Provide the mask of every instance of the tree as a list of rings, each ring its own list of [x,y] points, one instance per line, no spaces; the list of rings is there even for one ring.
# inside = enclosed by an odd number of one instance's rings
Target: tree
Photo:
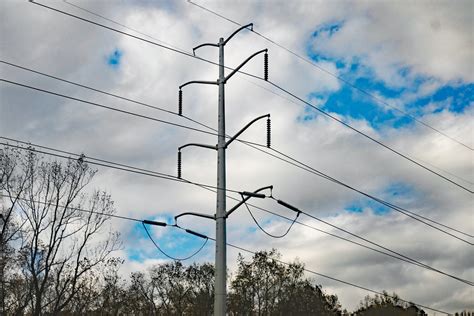
[[[359,307],[354,313],[354,315],[361,316],[374,316],[379,315],[396,316],[400,315],[413,316],[428,316],[424,311],[413,304],[405,302],[400,300],[397,294],[394,293],[391,295],[384,291],[381,296],[377,294],[373,297],[368,295],[360,302]]]
[[[131,276],[131,283],[127,292],[127,300],[128,304],[133,305],[133,310],[127,311],[127,314],[166,315],[207,315],[212,314],[214,294],[213,286],[214,280],[214,266],[208,263],[200,264],[193,264],[187,267],[180,262],[173,262],[154,266],[149,269],[146,274],[141,272],[134,272]]]
[[[286,265],[279,262],[280,254],[274,249],[269,252],[265,251],[257,252],[253,257],[251,262],[246,262],[242,256],[238,256],[238,271],[231,283],[231,292],[229,296],[229,314],[234,315],[340,315],[340,305],[336,296],[327,295],[322,292],[321,288],[308,279],[304,279],[304,265],[297,262]]]
[[[104,235],[105,224],[115,210],[110,195],[104,192],[94,191],[89,195],[84,194],[85,188],[97,171],[91,170],[83,158],[69,160],[63,164],[57,161],[48,161],[30,149],[24,156],[19,151],[6,148],[0,150],[0,163],[1,189],[7,197],[8,206],[3,208],[2,213],[4,220],[1,239],[2,243],[2,257],[15,256],[16,267],[10,269],[12,275],[2,274],[5,284],[14,283],[22,287],[22,297],[15,297],[18,303],[16,309],[34,315],[48,313],[57,314],[68,307],[81,288],[81,283],[94,268],[106,261],[110,254],[120,246],[118,234],[110,231]],[[10,297],[2,297],[2,301],[12,300],[15,294],[10,293]],[[80,211],[83,206],[92,212]],[[16,238],[18,242],[11,242]],[[9,309],[8,313],[14,312]]]

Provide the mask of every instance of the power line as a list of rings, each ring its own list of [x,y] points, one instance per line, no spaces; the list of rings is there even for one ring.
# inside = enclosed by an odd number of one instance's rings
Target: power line
[[[440,130],[434,127],[419,119],[405,111],[397,107],[392,105],[379,97],[361,88],[340,76],[318,65],[309,59],[288,48],[264,35],[252,29],[251,32],[282,49],[296,57],[315,67],[317,69],[339,80],[354,89],[368,96],[378,102],[395,110],[412,119],[416,122],[447,138],[456,143],[472,151],[474,148],[469,146]],[[188,0],[188,4],[189,3],[198,7],[208,12],[232,23],[239,26],[243,25],[205,7],[194,2],[190,0]]]
[[[60,207],[65,208],[76,211],[89,213],[93,214],[106,216],[120,219],[125,220],[140,222],[142,222],[142,220],[130,217],[118,215],[107,213],[94,211],[92,210],[75,207],[70,206],[58,205]],[[20,200],[28,202],[32,202],[38,204],[48,205],[48,203],[41,201],[36,200],[32,201],[31,199],[23,198],[18,196],[14,198],[17,200]],[[11,196],[10,195],[6,195],[0,192],[0,197],[5,198],[11,198]]]
[[[134,28],[132,28],[126,25],[113,20],[105,16],[92,11],[77,5],[66,0],[63,0],[63,2],[78,9],[88,13],[95,16],[99,17],[112,23],[120,26],[126,29],[128,29],[138,34],[145,36],[158,42],[183,52],[186,52],[186,50],[179,47],[173,45],[167,42],[161,40],[155,37],[149,35],[138,30]]]
[[[334,281],[360,289],[376,294],[381,295],[386,295],[390,297],[395,298],[394,296],[368,288],[368,287],[361,286],[354,283],[350,282],[324,274],[306,268],[302,268],[307,272],[327,279]],[[410,301],[397,297],[398,299],[406,303],[410,303],[421,307],[427,309],[445,314],[450,316],[450,314],[444,311]],[[252,254],[257,254],[257,252],[249,250],[240,246],[235,245],[227,242],[227,245],[233,248]],[[270,258],[282,264],[289,266],[292,264],[288,263],[277,258]],[[211,237],[207,237],[211,240],[216,241]]]
[[[180,124],[174,123],[169,121],[163,120],[129,111],[117,108],[112,107],[78,98],[62,94],[47,90],[13,81],[8,80],[0,78],[0,82],[4,82],[9,84],[14,85],[33,90],[48,94],[53,95],[75,101],[110,110],[146,119],[165,124],[186,129],[210,135],[214,135],[217,133],[214,133],[195,128]]]
[[[453,228],[412,212],[388,202],[373,196],[344,183],[291,157],[278,150],[272,148],[271,150],[306,167],[304,168],[287,160],[267,152],[267,151],[257,147],[263,147],[263,145],[246,141],[238,140],[242,143],[276,158],[291,164],[301,169],[309,172],[341,185],[378,202],[390,208],[411,218],[459,240],[472,245],[474,244],[429,223],[425,223],[424,219],[465,235],[473,238],[473,236],[465,233],[457,229]],[[218,136],[217,132],[211,132],[163,120],[129,111],[116,108],[70,96],[35,87],[4,79],[0,79],[0,81],[26,88],[53,95],[69,99],[98,107],[150,120],[203,133]],[[156,109],[160,109],[159,108],[125,98],[124,99]],[[191,120],[214,131],[216,130],[195,120]],[[98,92],[102,90],[91,88]],[[117,96],[112,94],[105,93],[112,96]],[[21,68],[26,70],[28,69],[23,67]]]
[[[384,295],[384,293],[370,289],[366,287],[360,286],[356,284],[332,277],[328,275],[304,268],[306,272],[338,282],[344,284],[380,295]],[[112,217],[120,219],[144,223],[146,221],[139,219],[130,217],[122,216],[89,210],[73,207],[68,207],[69,209],[95,214],[103,215]],[[439,310],[420,304],[419,304],[399,298],[402,302],[403,301],[407,303],[412,303],[418,306],[435,311],[443,313],[449,315],[449,314],[443,311]],[[250,253],[255,255],[257,253],[248,249],[229,243],[226,244],[233,248]],[[277,258],[272,258],[272,259],[288,266],[292,264],[283,261]],[[203,234],[198,234],[207,240],[211,240],[215,242],[214,238],[207,236]],[[42,201],[34,201],[35,203],[42,204],[48,204]],[[31,201],[25,198],[17,197],[17,199],[27,201]],[[4,195],[0,192],[0,197],[9,197],[8,195]],[[179,226],[178,228],[186,231],[187,230]],[[144,225],[146,231],[149,236],[149,233]],[[169,257],[170,259],[175,260],[173,257]],[[203,246],[198,250],[200,251],[204,246]]]
[[[403,158],[422,168],[435,175],[468,192],[472,194],[474,191],[458,183],[418,162],[412,158],[378,140],[366,133],[356,128],[333,115],[315,106],[301,98],[296,95],[288,90],[275,83],[268,81],[270,85],[271,85],[283,92],[284,92],[298,100],[303,103],[309,106],[322,114],[336,121],[357,133],[376,143]]]
[[[129,166],[112,162],[108,162],[105,160],[86,157],[87,156],[71,153],[70,155],[83,158],[90,164],[114,169],[152,177],[184,183],[202,187],[212,188],[218,190],[222,190],[215,186],[195,182],[182,178],[178,178],[174,176],[167,174]],[[72,157],[67,156],[44,151],[33,148],[27,148],[20,146],[7,143],[0,142],[0,146],[1,145],[22,150],[36,152],[42,154],[53,156],[59,158],[65,159],[69,159]],[[240,193],[240,191],[229,189],[224,190],[226,191],[236,193]],[[33,144],[29,145],[32,146],[47,148],[48,147],[42,146],[37,146]],[[6,138],[0,136],[3,139],[8,139]],[[62,151],[66,154],[68,152]],[[22,143],[27,143],[23,142],[19,141]]]
[[[339,227],[329,222],[319,218],[305,211],[301,211],[301,213],[309,217],[327,225],[352,236],[371,244],[379,247],[385,250],[395,254],[406,259],[414,262],[428,269],[439,273],[469,285],[474,286],[474,282],[469,280],[464,279],[444,272],[420,262],[416,260],[406,256],[398,252],[392,250],[377,243],[375,243],[365,238],[351,232],[345,229]]]
[[[292,96],[306,104],[316,109],[323,114],[349,128],[355,131],[362,136],[388,149],[399,156],[406,159],[411,162],[434,174],[456,186],[471,193],[474,193],[473,191],[461,185],[425,166],[419,163],[398,151],[379,141],[365,133],[340,120],[323,110],[318,108],[298,97],[294,94],[272,82],[267,80],[270,84],[281,91],[286,93]],[[190,57],[213,65],[219,65],[217,63],[174,48],[163,45],[123,31],[118,30],[100,23],[92,21],[87,19],[49,6],[30,0],[31,3],[41,6],[45,8],[83,21],[109,30],[147,43],[153,45]],[[260,80],[265,80],[258,76],[238,70],[238,72]],[[225,66],[226,69],[234,70],[233,68]]]
[[[43,72],[19,65],[2,60],[0,60],[0,64],[1,63],[20,69],[40,75],[76,86],[86,89],[109,96],[126,101],[145,107],[177,116],[185,119],[191,122],[200,126],[209,129],[215,133],[197,129],[192,130],[215,136],[217,136],[217,130],[212,127],[208,125],[193,119],[191,117],[184,115],[180,115],[173,111],[146,103],[135,100],[99,89],[86,85],[48,74]],[[253,142],[247,141],[243,141],[246,143],[252,144],[256,146],[265,147],[267,146]],[[75,101],[81,102],[85,101],[82,99],[75,99]],[[179,127],[188,128],[178,124],[173,126]],[[50,91],[45,90],[39,92],[49,93]],[[236,139],[241,143],[243,140]],[[104,107],[101,103],[99,107]],[[141,118],[150,118],[145,116]],[[225,137],[230,138],[230,135]],[[91,103],[85,102],[89,104]]]
[[[467,284],[471,285],[472,282],[449,274],[425,264],[418,261],[358,235],[325,221],[318,218],[306,212],[300,211],[302,213],[327,225],[337,229],[357,238],[389,252],[389,253],[372,248],[325,231],[297,221],[296,219],[292,220],[286,217],[271,211],[249,204],[251,206],[255,208],[268,213],[302,225],[311,228],[315,230],[352,243],[363,247],[389,256],[418,266],[444,275]],[[116,163],[105,160],[90,157],[48,147],[39,145],[30,144],[30,146],[34,146],[82,158],[88,163],[134,173],[151,176],[176,181],[182,180],[172,176],[157,172]],[[0,142],[0,145],[31,151],[54,156],[66,159],[70,159],[70,157],[59,155],[30,148],[26,148]],[[191,184],[215,193],[214,189],[218,189],[212,186],[191,182],[187,180],[183,180],[182,182]],[[0,136],[0,138],[25,144],[29,144],[28,143]],[[242,193],[234,190],[226,189],[227,192]],[[241,201],[233,197],[226,196],[236,201]],[[100,163],[90,161],[92,160],[99,161]]]
[[[414,212],[408,210],[367,193],[347,184],[328,175],[286,154],[278,150],[271,148],[271,150],[277,153],[290,160],[290,161],[282,158],[282,160],[299,168],[313,174],[328,180],[334,183],[342,186],[377,202],[391,209],[411,218],[420,222],[437,230],[469,244],[472,245],[474,244],[443,230],[423,221],[425,220],[469,237],[474,238],[474,235],[464,232],[460,230],[441,223]],[[255,149],[263,151],[258,148]]]

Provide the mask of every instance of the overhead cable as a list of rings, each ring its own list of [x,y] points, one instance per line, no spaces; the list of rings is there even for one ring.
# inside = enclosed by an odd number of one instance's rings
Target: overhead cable
[[[340,283],[366,291],[380,295],[384,295],[384,293],[350,282],[340,279],[305,268],[303,269],[307,272]],[[100,214],[106,215],[111,217],[115,217],[120,219],[138,222],[143,223],[148,220],[142,220],[134,218],[104,213],[88,210],[77,208],[69,208],[76,210],[84,212]],[[403,299],[398,297],[398,299],[404,302],[412,303],[423,308],[431,310],[449,315],[449,313],[420,304],[411,301],[407,301]],[[230,247],[252,254],[257,254],[257,252],[249,250],[243,247],[238,246],[230,243],[225,243]],[[207,240],[211,240],[215,242],[215,239],[207,236],[203,234],[192,231],[194,233],[198,236]],[[276,258],[270,258],[282,264],[290,266],[292,264],[285,262],[280,259]],[[41,201],[35,201],[35,203],[44,204],[48,204]],[[0,197],[8,197],[8,196],[0,193]],[[189,233],[191,231],[180,227],[179,227]],[[30,200],[23,198],[17,198],[23,200]],[[146,233],[149,234],[148,229],[147,231],[145,226]],[[175,260],[172,256],[170,259]],[[203,247],[198,251],[202,250]]]
[[[371,250],[384,254],[402,261],[416,265],[442,274],[453,278],[457,280],[461,280],[458,277],[452,276],[444,272],[383,246],[358,235],[350,232],[346,230],[321,219],[317,218],[306,212],[302,212],[302,213],[319,221],[327,225],[337,229],[389,252],[389,253],[370,247],[324,231],[303,223],[293,220],[281,215],[264,209],[251,204],[248,205],[266,212],[311,228],[315,230],[352,243]],[[44,146],[36,145],[30,143],[30,146],[34,146],[53,151],[57,151],[63,154],[67,154],[71,156],[80,157],[88,163],[110,168],[151,176],[174,181],[179,181],[176,177],[148,170],[111,162],[102,159],[87,157],[81,155]],[[0,145],[36,152],[61,158],[69,159],[70,157],[37,150],[33,148],[26,148],[5,143],[0,143]],[[181,182],[192,184],[215,193],[215,187],[185,180]],[[25,144],[29,144],[28,143],[4,137],[0,137],[0,138]],[[228,189],[225,191],[242,194],[235,190]],[[240,200],[227,195],[227,197],[237,201]],[[472,282],[467,280],[462,280],[463,283]]]

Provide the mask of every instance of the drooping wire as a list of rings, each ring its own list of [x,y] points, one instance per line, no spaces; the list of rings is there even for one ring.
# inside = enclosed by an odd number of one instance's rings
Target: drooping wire
[[[195,252],[191,255],[187,257],[183,258],[179,258],[173,257],[164,252],[154,240],[150,234],[147,228],[144,220],[142,220],[130,217],[107,213],[90,210],[74,207],[69,206],[67,209],[93,214],[102,215],[108,217],[117,218],[119,219],[133,221],[142,223],[143,226],[149,238],[153,243],[158,250],[165,256],[173,260],[180,261],[187,260],[198,254],[205,246],[208,240],[207,236],[201,235],[205,237],[205,241],[201,247]],[[21,197],[16,197],[16,199],[28,202],[31,202],[44,205],[48,205],[48,203],[41,201],[33,201],[29,199]],[[0,193],[0,197],[10,197],[1,193]],[[176,227],[182,230],[186,231],[187,230],[181,227]],[[59,207],[66,208],[66,207],[62,205],[58,205]]]
[[[471,146],[467,145],[442,131],[432,126],[403,110],[398,107],[392,105],[386,101],[379,97],[363,89],[340,76],[326,69],[315,63],[309,59],[290,49],[279,43],[260,33],[253,28],[250,31],[269,42],[282,49],[294,56],[313,66],[319,70],[339,80],[345,84],[358,91],[368,96],[376,101],[397,111],[409,117],[418,123],[447,138],[456,143],[472,151],[474,150]],[[242,26],[242,24],[228,18],[223,15],[218,13],[203,6],[197,4],[192,1],[188,0],[188,4],[189,3],[225,20],[234,24],[238,26]]]
[[[344,232],[389,252],[389,253],[349,240],[345,238],[297,221],[294,221],[301,225],[337,238],[360,246],[408,263],[448,276],[452,277],[452,276],[437,269],[422,263],[416,260],[392,250],[358,235],[350,232],[337,226],[315,218],[316,219],[328,225]],[[111,162],[108,162],[113,166],[105,164],[98,164],[102,166],[145,175],[154,176],[155,172]],[[216,193],[216,191],[210,186],[183,180],[184,183],[189,183],[206,190]],[[257,209],[268,213],[285,219],[289,221],[293,220],[281,215],[251,204],[247,204]],[[71,158],[62,155],[58,155],[34,149],[37,152],[68,159]],[[83,157],[85,156],[64,151],[56,150],[60,152],[78,157]],[[103,162],[107,162],[108,161],[87,157],[87,163],[95,164],[88,160],[93,159]],[[7,144],[2,144],[8,146],[28,150],[33,150],[33,149],[14,146]],[[231,196],[227,195],[225,196],[236,201],[241,201]],[[158,177],[161,178],[176,181],[176,178]],[[131,169],[123,168],[116,168],[113,164],[129,168]],[[43,146],[38,146],[50,150],[55,150],[49,147]],[[226,191],[242,193],[228,189]],[[136,169],[141,170],[138,172],[132,169]],[[459,280],[456,276],[452,278]],[[306,213],[305,215],[311,216]],[[193,234],[196,232],[190,232]]]
[[[145,223],[143,221],[142,223],[143,227],[148,237],[152,242],[154,245],[163,255],[172,260],[179,261],[184,261],[190,259],[199,253],[204,247],[206,245],[209,238],[205,238],[204,242],[199,249],[190,255],[182,258],[174,257],[166,253],[155,241],[152,237],[147,228]]]
[[[286,231],[286,232],[281,235],[275,235],[268,232],[260,225],[254,216],[247,204],[243,195],[241,195],[242,200],[253,220],[260,230],[263,232],[267,235],[273,238],[277,238],[277,239],[285,237],[289,232],[297,220],[300,214],[300,211],[299,213],[298,211],[296,216]]]

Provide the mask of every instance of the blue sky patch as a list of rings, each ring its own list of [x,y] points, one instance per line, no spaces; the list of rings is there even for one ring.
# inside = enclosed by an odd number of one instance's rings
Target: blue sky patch
[[[332,22],[323,24],[311,34],[313,38],[323,35],[323,34],[329,37],[331,37],[341,29],[344,25],[344,21],[334,21],[336,22]]]
[[[115,69],[119,68],[122,59],[123,53],[121,50],[117,49],[115,49],[107,58],[107,63],[110,67]]]
[[[333,62],[339,70],[339,75],[356,87],[373,95],[377,95],[386,100],[389,105],[393,105],[393,109],[368,95],[346,84],[336,92],[331,94],[321,93],[313,93],[308,95],[308,100],[317,99],[326,99],[321,108],[326,111],[336,113],[348,119],[366,120],[372,128],[379,130],[385,127],[403,128],[415,123],[413,119],[397,110],[397,106],[391,103],[390,99],[401,99],[407,93],[415,93],[425,84],[435,79],[415,74],[409,66],[400,66],[396,74],[407,83],[399,87],[393,87],[378,79],[374,70],[360,62],[359,55],[343,59],[334,57],[327,53],[320,52],[314,45],[314,39],[322,36],[331,37],[344,27],[344,21],[324,24],[314,31],[307,42],[306,53],[309,58],[316,62]],[[446,111],[457,113],[464,113],[465,109],[472,105],[474,92],[474,83],[465,84],[453,83],[442,87],[430,95],[412,101],[404,106],[402,110],[414,117],[419,118],[428,113],[435,113]],[[301,124],[316,119],[317,111],[307,106],[304,111],[297,119]]]
[[[412,108],[422,108],[432,103],[436,103],[438,106],[432,111],[435,113],[445,110],[456,113],[464,113],[465,109],[469,108],[474,100],[474,83],[469,84],[453,85],[444,86],[439,89],[429,96],[420,99],[409,105]]]
[[[408,199],[413,198],[416,193],[413,187],[412,187],[407,184],[399,182],[396,182],[389,185],[381,194],[375,196],[385,200],[389,200],[393,201],[401,198]],[[361,198],[353,202],[344,208],[346,211],[352,213],[362,213],[364,209],[368,209],[372,210],[374,214],[379,215],[384,215],[391,211],[390,208],[380,203],[368,198]]]

